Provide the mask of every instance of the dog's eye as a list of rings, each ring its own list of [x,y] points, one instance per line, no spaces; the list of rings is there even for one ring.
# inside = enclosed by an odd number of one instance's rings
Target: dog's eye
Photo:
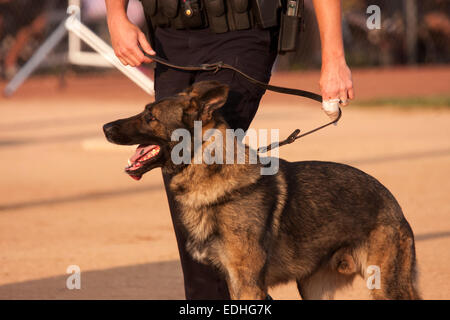
[[[156,119],[152,114],[148,113],[145,117],[145,121],[149,123],[150,122],[156,120]]]

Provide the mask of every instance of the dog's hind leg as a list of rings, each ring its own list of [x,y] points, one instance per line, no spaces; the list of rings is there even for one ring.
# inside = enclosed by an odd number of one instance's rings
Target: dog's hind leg
[[[409,226],[406,222],[397,227],[391,226],[381,226],[372,232],[369,238],[369,242],[366,248],[367,259],[364,264],[366,269],[362,269],[366,283],[371,292],[371,296],[375,299],[397,299],[401,300],[420,299],[420,296],[416,287],[416,265],[415,250],[413,234]]]
[[[337,290],[352,284],[353,280],[359,269],[353,255],[353,250],[344,247],[336,251],[331,257],[329,261],[311,275],[307,277],[297,281],[297,285],[299,292],[303,299],[311,300],[326,299],[333,299],[334,295]]]
[[[335,292],[339,289],[351,284],[353,281],[355,274],[343,274],[331,268],[328,265],[321,268],[313,274],[311,276],[297,280],[297,288],[303,300],[329,300],[334,298]]]

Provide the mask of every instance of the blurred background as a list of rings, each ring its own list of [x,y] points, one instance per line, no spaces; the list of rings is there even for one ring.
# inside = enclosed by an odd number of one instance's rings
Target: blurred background
[[[344,38],[348,63],[358,67],[448,63],[450,55],[450,2],[445,0],[399,0],[395,1],[383,0],[344,0],[343,5],[344,12],[343,21]],[[22,64],[27,61],[42,41],[66,15],[67,1],[61,0],[45,0],[41,1],[21,0],[0,0],[0,74],[5,79],[11,78]],[[320,68],[320,45],[316,21],[311,0],[305,0],[305,18],[306,32],[302,33],[297,52],[288,54],[280,58],[277,65],[277,70],[310,69]],[[105,19],[105,6],[103,0],[81,0],[83,22],[107,42],[109,37]],[[370,5],[380,6],[382,18],[381,30],[369,30],[366,25],[367,16],[366,9]],[[145,29],[144,17],[138,0],[130,0],[129,15],[134,23]],[[61,65],[63,61],[50,56],[44,66],[51,69]],[[62,44],[52,54],[67,52],[67,44]]]
[[[27,79],[6,97],[0,97],[0,299],[54,299],[103,298],[182,299],[184,295],[178,254],[159,168],[150,172],[137,183],[122,172],[128,158],[133,152],[133,147],[114,146],[105,141],[101,128],[104,123],[140,112],[153,97],[137,86],[99,55],[79,56],[76,64],[68,56],[70,40],[61,32],[60,39]],[[425,299],[450,299],[450,0],[343,0],[343,27],[347,61],[352,70],[357,99],[345,109],[339,125],[322,131],[281,149],[280,156],[292,161],[313,159],[341,162],[355,166],[374,176],[389,188],[399,201],[415,233],[422,293]],[[66,17],[67,0],[0,0],[0,88],[2,92],[45,41],[55,34]],[[305,32],[301,33],[297,51],[278,57],[271,80],[273,84],[318,92],[320,69],[320,43],[312,2],[305,0]],[[283,138],[297,128],[308,130],[329,120],[317,105],[304,99],[266,92],[252,128],[278,128]],[[81,14],[81,21],[103,40],[109,43],[104,0],[80,0]],[[67,269],[69,265],[79,265],[82,275],[81,290],[66,289]],[[139,0],[130,0],[128,14],[131,20],[145,30],[144,16]],[[356,281],[353,287],[339,294],[342,299],[362,299],[368,297],[363,283]],[[272,290],[274,299],[298,299],[294,283]],[[370,15],[366,11],[371,4],[380,7],[380,29],[369,30],[366,23]],[[70,44],[78,52],[94,54],[93,50],[81,40]],[[152,80],[154,74],[150,65],[138,68]]]

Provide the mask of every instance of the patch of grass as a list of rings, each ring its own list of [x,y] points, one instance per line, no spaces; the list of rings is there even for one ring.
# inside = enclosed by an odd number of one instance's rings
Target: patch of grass
[[[354,102],[356,106],[367,107],[372,107],[385,106],[403,108],[412,108],[410,107],[419,108],[450,108],[450,96],[446,95],[441,96],[429,96],[407,97],[394,97],[371,99]]]

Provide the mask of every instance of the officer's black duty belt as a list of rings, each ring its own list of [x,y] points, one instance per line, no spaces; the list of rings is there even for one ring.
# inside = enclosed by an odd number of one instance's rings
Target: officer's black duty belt
[[[215,33],[222,33],[230,31],[250,29],[255,27],[266,28],[278,26],[279,21],[279,10],[281,6],[280,0],[141,0],[148,23],[154,29],[159,27],[179,29],[193,29],[208,28]]]

